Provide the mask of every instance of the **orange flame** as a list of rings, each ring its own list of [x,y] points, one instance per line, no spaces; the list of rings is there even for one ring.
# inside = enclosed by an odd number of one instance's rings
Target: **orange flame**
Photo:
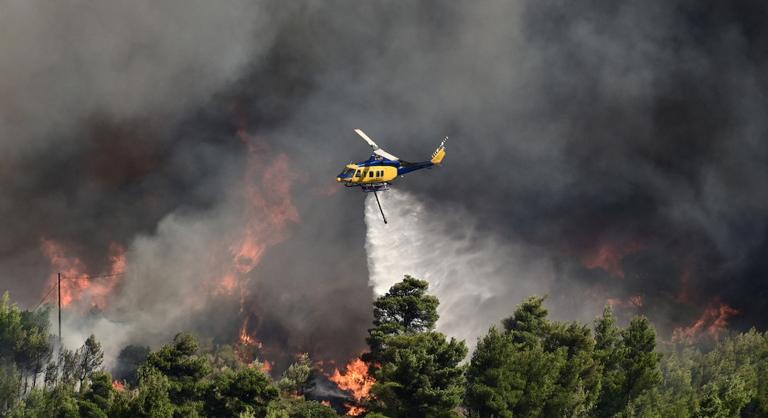
[[[114,380],[113,379],[112,384],[113,389],[119,392],[121,392],[125,391],[125,382],[123,382],[119,380]]]
[[[334,374],[328,378],[336,384],[340,389],[351,392],[355,400],[359,403],[368,397],[372,388],[375,383],[375,379],[368,374],[368,365],[360,359],[356,358],[351,361],[346,365],[345,372],[341,373],[338,369],[334,369]],[[357,416],[362,414],[367,411],[359,405],[346,405],[349,409],[346,415]]]
[[[346,415],[349,416],[358,416],[362,415],[367,412],[367,410],[361,406],[357,406],[346,403],[345,405],[348,409]]]
[[[261,362],[261,371],[266,374],[269,375],[271,372],[273,367],[271,363],[270,362],[265,360],[262,364]]]
[[[258,264],[264,252],[267,247],[281,242],[286,239],[285,228],[291,223],[298,223],[300,219],[296,207],[293,205],[290,192],[296,177],[289,169],[288,157],[281,153],[264,170],[259,170],[260,165],[256,163],[255,158],[250,163],[246,174],[247,221],[243,234],[236,244],[231,247],[235,269],[242,274],[250,273]],[[261,179],[260,185],[252,180],[257,178]]]
[[[95,306],[101,309],[106,308],[108,300],[111,296],[126,268],[125,248],[114,242],[110,247],[110,260],[111,266],[108,274],[94,279],[87,272],[87,267],[79,258],[68,256],[67,251],[62,244],[53,240],[42,238],[41,243],[42,249],[54,270],[50,275],[49,282],[54,286],[57,281],[57,273],[62,273],[61,290],[61,298],[62,306],[68,306],[74,302],[90,302],[91,306]]]
[[[582,265],[590,269],[601,268],[613,277],[620,278],[624,278],[625,274],[622,264],[623,259],[628,255],[642,250],[645,246],[638,242],[630,242],[622,245],[609,243],[602,244],[592,251],[581,256]]]
[[[249,336],[247,329],[249,323],[247,316],[240,329],[239,338],[240,343],[247,346],[254,346],[260,348],[262,347],[262,343],[260,342],[250,335]]]
[[[691,326],[678,328],[673,331],[672,342],[691,341],[701,338],[702,335],[707,335],[715,339],[719,339],[722,333],[726,330],[728,323],[728,319],[740,313],[740,311],[724,303],[719,303],[717,307],[713,302],[705,310],[700,318]]]
[[[618,308],[623,308],[636,309],[641,308],[644,304],[644,299],[642,295],[633,295],[625,300],[618,298],[610,298],[606,299],[606,304],[610,306],[615,309]]]
[[[234,295],[235,291],[238,286],[238,281],[236,277],[230,273],[226,273],[221,279],[217,288],[215,292],[218,294],[224,294],[230,296]]]
[[[250,273],[259,265],[266,249],[287,239],[287,226],[300,222],[298,211],[293,203],[291,191],[297,176],[291,171],[288,157],[281,153],[269,161],[265,160],[270,150],[265,144],[247,133],[244,118],[237,132],[237,137],[247,146],[248,158],[243,179],[244,190],[241,194],[243,213],[243,225],[235,234],[229,237],[228,253],[231,258],[229,265],[213,287],[214,294],[230,296],[239,295],[241,313],[246,312],[245,304],[248,294]],[[240,327],[239,340],[241,344],[261,349],[262,345],[249,330],[247,316]]]

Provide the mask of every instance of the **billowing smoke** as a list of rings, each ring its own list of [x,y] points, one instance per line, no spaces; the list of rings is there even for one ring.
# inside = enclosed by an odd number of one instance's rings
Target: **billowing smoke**
[[[531,295],[567,292],[568,283],[556,283],[553,261],[543,252],[523,243],[500,238],[492,232],[479,237],[476,223],[469,214],[461,210],[445,210],[429,211],[413,194],[394,190],[381,197],[387,214],[391,220],[385,225],[374,197],[370,195],[366,202],[365,218],[367,227],[366,246],[371,281],[376,295],[382,295],[406,274],[426,280],[430,283],[430,291],[440,299],[438,328],[449,335],[464,339],[471,344],[486,331],[491,324],[509,315],[515,303]],[[594,306],[581,306],[591,318]]]
[[[693,325],[705,312],[727,312],[729,327],[765,326],[768,194],[762,183],[768,173],[766,130],[766,4],[752,1],[721,2],[653,1],[627,4],[599,0],[570,4],[552,1],[414,2],[274,1],[216,3],[192,1],[41,5],[34,1],[7,5],[0,18],[0,209],[0,285],[24,303],[34,307],[48,288],[55,265],[45,254],[43,242],[56,242],[94,278],[112,271],[111,248],[124,248],[126,265],[105,308],[86,306],[64,312],[70,328],[86,335],[91,329],[115,348],[128,343],[156,344],[187,328],[217,342],[235,341],[244,328],[277,362],[303,350],[320,359],[344,360],[362,351],[372,295],[407,273],[427,278],[443,301],[441,329],[470,338],[511,312],[525,295],[545,292],[557,317],[589,319],[607,302],[628,314],[647,313],[668,337],[674,328]],[[382,147],[408,160],[425,159],[445,134],[451,137],[444,168],[411,175],[381,197],[391,225],[379,224],[362,194],[336,187],[331,178],[350,160],[364,159],[369,150],[351,131],[363,127]]]

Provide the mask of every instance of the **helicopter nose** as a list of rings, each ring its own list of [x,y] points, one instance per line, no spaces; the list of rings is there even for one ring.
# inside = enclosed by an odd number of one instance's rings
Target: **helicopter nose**
[[[337,177],[336,180],[337,182],[341,182],[343,180],[339,177]]]

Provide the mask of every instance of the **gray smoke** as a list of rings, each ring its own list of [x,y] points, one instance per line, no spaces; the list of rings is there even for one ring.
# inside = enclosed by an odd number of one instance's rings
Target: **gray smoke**
[[[414,2],[327,2],[206,2],[11,4],[0,15],[0,188],[0,220],[0,285],[31,306],[41,298],[51,268],[40,250],[41,237],[62,242],[96,274],[106,271],[110,243],[116,242],[128,249],[128,268],[113,304],[102,316],[120,326],[98,337],[122,343],[157,343],[186,328],[220,343],[235,339],[244,318],[275,358],[306,350],[319,358],[342,360],[363,351],[372,295],[407,273],[428,278],[443,301],[441,326],[470,337],[510,313],[528,293],[548,293],[550,307],[559,318],[591,318],[608,299],[620,301],[626,312],[649,314],[664,332],[692,323],[711,302],[725,302],[742,312],[729,322],[736,327],[765,326],[768,193],[762,184],[768,169],[766,133],[766,6],[760,2],[660,1],[629,3],[595,0],[574,4],[556,1]],[[288,191],[300,220],[282,226],[247,279],[248,295],[241,313],[239,301],[199,291],[229,267],[226,242],[236,238],[248,216],[242,196],[244,184],[274,181],[263,171],[282,154],[294,178]],[[426,159],[444,134],[451,136],[445,167],[403,178],[382,200],[392,225],[363,222],[364,195],[333,184],[332,178],[348,161],[364,159],[369,150],[351,131],[361,127],[383,147],[406,160]],[[588,261],[607,248],[619,252],[614,261],[622,276]],[[248,179],[249,154],[238,130],[246,132],[261,156]],[[261,187],[266,200],[277,192]],[[625,302],[640,296],[642,305]],[[256,213],[269,226],[267,213]]]

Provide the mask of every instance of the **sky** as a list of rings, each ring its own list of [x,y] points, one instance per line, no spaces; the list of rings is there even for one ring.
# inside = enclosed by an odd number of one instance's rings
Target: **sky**
[[[262,342],[265,356],[280,364],[303,350],[320,359],[344,361],[364,351],[372,299],[407,273],[425,279],[441,300],[439,330],[471,343],[530,294],[547,294],[547,305],[556,319],[590,321],[609,303],[623,319],[639,313],[650,317],[665,340],[703,319],[711,332],[718,316],[732,329],[766,328],[768,193],[763,183],[768,171],[766,56],[768,6],[756,1],[563,1],[401,2],[233,0],[214,5],[205,1],[49,2],[4,1],[0,24],[0,286],[24,306],[35,307],[50,288],[53,271],[88,275],[73,288],[75,299],[65,311],[66,345],[76,346],[93,331],[113,356],[124,344],[162,344],[179,331],[192,330],[214,343],[234,342],[244,332]],[[352,131],[361,127],[385,149],[407,160],[427,159],[444,135],[450,137],[444,167],[408,175],[380,197],[390,224],[380,223],[373,200],[333,182],[346,163],[366,159],[370,150]]]

